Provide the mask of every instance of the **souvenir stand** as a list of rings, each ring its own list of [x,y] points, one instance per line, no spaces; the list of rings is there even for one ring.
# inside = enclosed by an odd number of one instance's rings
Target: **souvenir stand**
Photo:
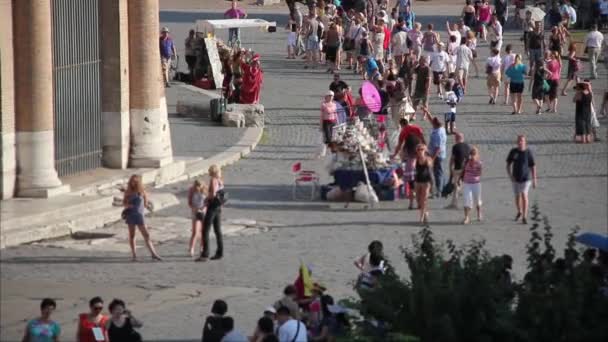
[[[361,121],[358,117],[351,118],[347,123],[336,126],[333,133],[334,141],[338,147],[338,157],[333,171],[334,181],[334,189],[339,189],[343,194],[354,190],[359,191],[366,187],[368,194],[367,199],[372,203],[373,193],[377,194],[378,200],[394,200],[399,196],[399,187],[395,172],[399,166],[392,164],[386,153],[378,149],[377,139],[378,135],[378,120],[376,115],[371,115]],[[333,189],[325,187],[326,192]]]

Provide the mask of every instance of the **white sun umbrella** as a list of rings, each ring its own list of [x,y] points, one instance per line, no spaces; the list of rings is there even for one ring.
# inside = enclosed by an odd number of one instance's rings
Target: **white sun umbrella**
[[[525,8],[520,10],[520,17],[522,18],[526,18],[526,12],[529,11],[532,13],[532,20],[537,21],[543,21],[546,14],[543,10],[538,7],[532,6],[526,6]]]

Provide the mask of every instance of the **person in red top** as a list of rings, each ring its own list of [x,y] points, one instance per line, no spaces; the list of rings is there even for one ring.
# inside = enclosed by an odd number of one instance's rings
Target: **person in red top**
[[[424,133],[421,127],[413,124],[409,124],[408,120],[406,118],[402,118],[400,121],[401,130],[399,136],[398,143],[393,154],[390,158],[393,158],[401,152],[406,152],[401,154],[401,159],[405,160],[411,157],[415,156],[415,147],[419,144],[425,144]]]
[[[90,311],[89,313],[83,313],[79,315],[78,326],[76,336],[76,342],[107,342],[105,338],[107,336],[106,331],[108,317],[101,313],[104,307],[102,298],[98,297],[94,297],[89,301]]]
[[[387,61],[391,59],[390,51],[391,41],[391,30],[388,26],[387,23],[384,23],[384,19],[379,23],[381,24],[384,31],[384,41],[383,46],[385,51],[384,56]]]
[[[250,63],[243,61],[241,63],[241,69],[243,70],[242,85],[240,92],[240,103],[245,104],[255,104],[259,103],[261,90],[263,83],[264,75],[260,63],[260,54],[256,54],[252,56]]]

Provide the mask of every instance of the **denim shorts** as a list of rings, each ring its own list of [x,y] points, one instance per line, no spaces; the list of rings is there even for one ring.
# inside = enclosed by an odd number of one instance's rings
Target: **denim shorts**
[[[306,49],[309,51],[314,51],[319,50],[319,44],[318,37],[315,35],[307,38],[306,45]]]

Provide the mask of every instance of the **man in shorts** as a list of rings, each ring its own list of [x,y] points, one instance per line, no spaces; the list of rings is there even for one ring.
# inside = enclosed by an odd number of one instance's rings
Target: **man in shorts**
[[[305,68],[311,67],[315,67],[317,63],[319,54],[319,41],[317,32],[318,32],[319,23],[314,12],[311,12],[308,19],[305,24],[306,28],[305,32],[306,56],[307,66],[306,64]]]
[[[414,94],[412,98],[413,107],[416,112],[418,105],[422,105],[424,109],[428,106],[428,99],[430,91],[431,83],[431,73],[430,68],[427,64],[427,59],[425,56],[421,56],[419,60],[419,64],[415,71],[416,75],[417,75],[415,85]],[[415,120],[416,114],[414,113],[411,120]]]
[[[464,167],[470,152],[470,146],[464,142],[464,135],[459,132],[455,134],[455,143],[452,148],[451,156],[449,162],[451,183],[454,184],[454,190],[452,196],[451,204],[446,207],[446,209],[458,209],[457,203],[458,193],[461,188],[462,184],[461,180]]]
[[[528,194],[530,187],[536,188],[537,184],[537,175],[535,161],[532,152],[527,148],[526,137],[519,134],[517,142],[518,146],[510,151],[506,160],[506,166],[507,172],[511,180],[515,197],[515,201],[517,212],[515,219],[517,221],[521,218],[523,224],[527,224],[528,210]]]

